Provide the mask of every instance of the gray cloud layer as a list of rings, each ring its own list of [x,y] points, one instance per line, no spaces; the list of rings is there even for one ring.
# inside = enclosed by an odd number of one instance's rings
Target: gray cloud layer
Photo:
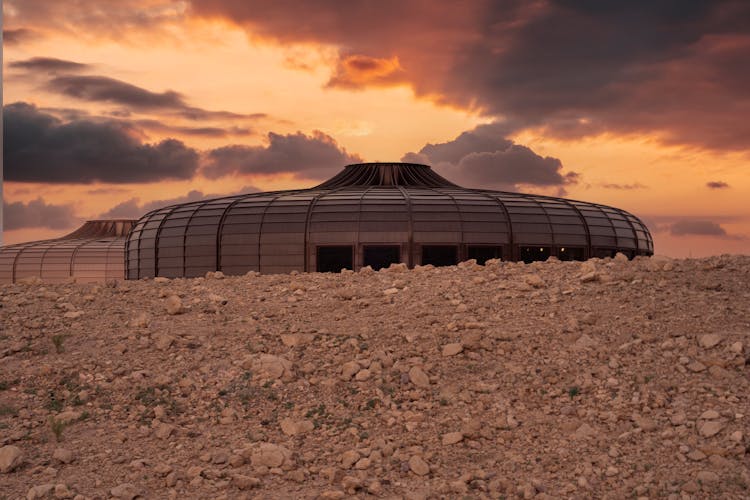
[[[45,57],[34,57],[25,60],[9,62],[8,66],[13,69],[19,69],[27,71],[42,72],[74,72],[86,70],[90,67],[89,65],[67,60]]]
[[[175,139],[168,139],[155,144],[145,144],[133,137],[133,130],[122,123],[114,121],[94,121],[82,119],[63,122],[51,115],[39,111],[35,106],[25,103],[13,103],[4,107],[4,149],[5,179],[11,181],[63,183],[89,183],[97,181],[114,183],[149,182],[167,179],[188,179],[194,175],[198,167],[199,154]]]
[[[269,174],[287,172],[293,172],[302,177],[323,179],[339,171],[344,165],[362,161],[359,156],[350,154],[343,148],[339,146],[333,138],[316,130],[311,136],[300,133],[284,135],[268,133],[268,146],[256,146],[232,145],[215,149],[207,153],[207,163],[203,171],[207,177],[212,178],[235,174]]]
[[[41,197],[27,203],[19,202],[15,202],[11,203],[3,202],[3,209],[4,229],[10,230],[30,228],[67,229],[78,223],[80,219],[74,214],[74,209],[72,204],[65,204],[61,205],[47,204]]]
[[[542,187],[561,187],[577,182],[578,174],[574,172],[562,173],[562,163],[558,158],[540,156],[526,146],[516,144],[504,137],[507,127],[503,124],[478,125],[474,130],[464,132],[455,139],[445,143],[425,145],[418,153],[408,153],[401,159],[408,161],[427,163],[432,165],[448,178],[464,183],[469,187],[487,187],[516,190],[522,185],[530,185]]]

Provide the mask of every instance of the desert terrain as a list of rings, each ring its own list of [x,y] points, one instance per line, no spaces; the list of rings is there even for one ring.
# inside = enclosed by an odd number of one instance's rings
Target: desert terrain
[[[477,498],[750,498],[750,257],[724,256],[691,260],[617,258],[576,262],[462,264],[451,267],[313,274],[225,276],[218,273],[195,279],[163,279],[87,284],[24,283],[0,286],[0,498],[228,498]]]

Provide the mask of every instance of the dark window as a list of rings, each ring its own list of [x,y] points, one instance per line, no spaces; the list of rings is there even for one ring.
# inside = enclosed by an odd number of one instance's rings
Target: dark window
[[[502,259],[502,248],[494,246],[468,246],[468,259],[475,259],[479,265],[484,265],[487,260],[494,259]]]
[[[388,267],[393,263],[400,263],[400,246],[365,246],[363,250],[363,266],[370,266],[375,270]]]
[[[598,258],[612,258],[617,254],[617,250],[613,249],[603,248],[593,248],[593,257]]]
[[[458,259],[457,256],[457,246],[437,245],[433,246],[422,246],[422,265],[431,264],[435,266],[448,266],[457,264]]]
[[[536,261],[546,261],[551,253],[551,247],[528,246],[524,246],[520,248],[520,259],[527,264]]]
[[[353,246],[326,246],[317,248],[317,272],[333,272],[337,273],[344,269],[353,269]]]
[[[559,247],[557,254],[558,259],[562,261],[584,261],[584,249],[579,247]]]

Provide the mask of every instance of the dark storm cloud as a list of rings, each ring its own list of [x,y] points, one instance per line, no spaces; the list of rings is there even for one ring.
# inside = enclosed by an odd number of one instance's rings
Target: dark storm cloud
[[[34,57],[29,59],[11,62],[7,65],[13,69],[18,69],[30,71],[53,72],[73,72],[82,71],[91,67],[89,65],[67,60],[47,57]]]
[[[655,133],[666,143],[691,144],[707,148],[748,150],[750,95],[746,90],[750,85],[750,2],[739,0],[700,0],[680,2],[672,0],[641,0],[632,2],[552,0],[547,2],[483,1],[436,6],[423,0],[381,2],[376,10],[367,0],[304,2],[261,0],[250,3],[240,0],[191,0],[194,15],[225,18],[246,27],[250,34],[282,42],[318,42],[339,46],[342,60],[331,81],[353,86],[381,85],[385,82],[409,81],[417,93],[450,104],[481,109],[487,115],[503,117],[515,130],[542,126],[548,135],[569,139],[602,133]],[[397,57],[403,70],[387,79],[342,78],[342,68],[353,54],[363,62],[382,61]]]
[[[19,202],[8,203],[4,201],[3,206],[4,229],[9,230],[31,228],[66,229],[71,227],[78,223],[80,219],[74,213],[74,209],[72,204],[55,205],[46,203],[41,197],[27,203]]]
[[[256,146],[234,145],[213,149],[207,153],[207,163],[202,173],[211,179],[233,174],[269,174],[291,172],[307,178],[322,179],[339,171],[344,165],[362,161],[359,156],[350,154],[338,145],[333,138],[316,130],[310,137],[300,133],[284,135],[268,133],[268,146]]]
[[[181,95],[173,91],[166,91],[162,93],[155,93],[128,83],[107,77],[99,76],[60,76],[50,80],[47,85],[48,89],[75,98],[88,101],[108,102],[138,109],[183,108],[187,106]]]
[[[502,135],[506,129],[506,124],[489,124],[480,126],[470,131],[464,132],[452,141],[439,144],[428,144],[417,153],[408,153],[401,160],[430,164],[448,178],[469,187],[483,187],[487,186],[504,189],[518,189],[518,185],[531,185],[541,187],[560,187],[578,182],[578,174],[574,172],[562,173],[562,162],[556,158],[540,156],[527,147],[513,143]]]
[[[24,42],[38,37],[39,35],[33,30],[22,28],[16,29],[6,29],[2,31],[4,45],[11,46],[19,45]]]
[[[706,184],[707,188],[714,189],[725,189],[730,187],[728,183],[721,181],[711,181]]]
[[[171,199],[157,200],[141,204],[139,198],[133,198],[123,201],[98,217],[104,219],[113,218],[129,218],[136,219],[150,211],[177,204],[193,202],[227,196],[259,192],[259,189],[251,186],[247,186],[233,193],[217,194],[206,194],[197,190],[192,190],[183,196]]]
[[[126,82],[104,76],[90,75],[63,75],[51,79],[46,85],[47,90],[88,102],[103,102],[119,105],[131,109],[141,111],[151,111],[170,112],[183,118],[195,121],[216,119],[221,120],[249,119],[256,120],[267,116],[262,113],[242,114],[225,111],[212,111],[188,105],[180,93],[170,90],[162,92],[153,92]]]
[[[4,157],[5,177],[6,181],[61,183],[89,183],[97,181],[115,183],[150,182],[168,179],[186,179],[192,177],[198,166],[199,153],[177,140],[168,139],[155,144],[145,144],[135,138],[136,131],[121,122],[107,121],[76,120],[64,122],[49,114],[42,112],[32,105],[18,102],[4,106]]]

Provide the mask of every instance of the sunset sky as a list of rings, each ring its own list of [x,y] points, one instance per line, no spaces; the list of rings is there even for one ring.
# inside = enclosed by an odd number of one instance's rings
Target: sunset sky
[[[174,202],[250,191],[310,187],[333,175],[346,164],[361,161],[414,161],[429,164],[449,180],[465,186],[538,193],[613,205],[639,215],[653,232],[656,253],[678,257],[750,252],[750,1],[481,1],[437,2],[422,0],[337,1],[239,0],[4,0],[3,5],[4,244],[61,236],[89,218],[137,218],[150,209]]]

